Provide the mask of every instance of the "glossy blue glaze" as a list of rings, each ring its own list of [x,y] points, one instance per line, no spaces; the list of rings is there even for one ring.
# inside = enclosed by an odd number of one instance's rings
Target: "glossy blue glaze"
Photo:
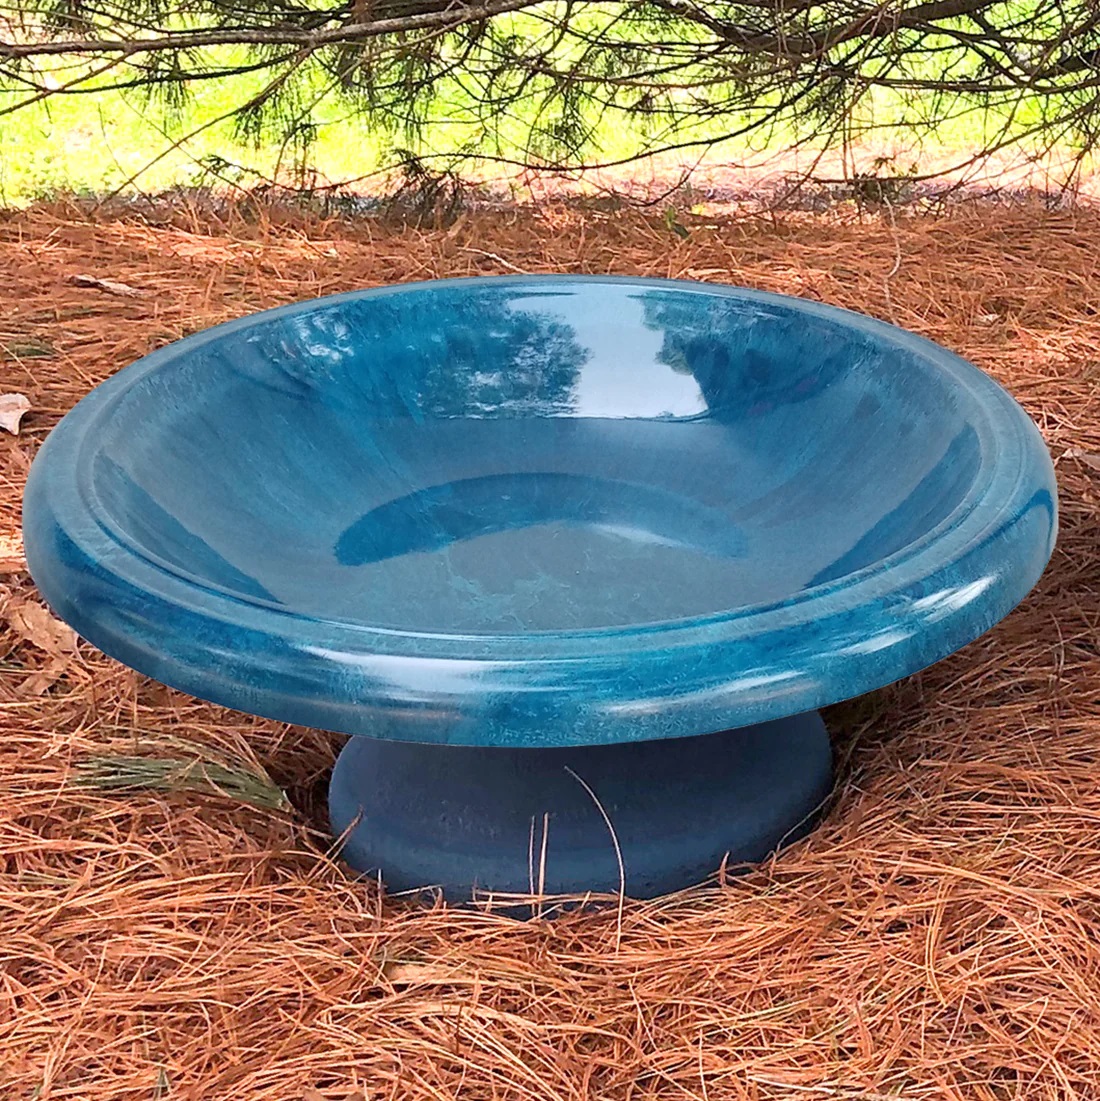
[[[865,317],[806,301],[712,285],[610,278],[522,277],[441,282],[365,291],[262,313],[189,337],[117,373],[70,412],[44,444],[28,479],[24,533],[30,570],[48,602],[88,640],[137,670],[198,696],[265,716],[334,730],[416,741],[509,746],[592,744],[693,735],[795,714],[862,693],[929,665],[980,635],[1019,601],[1042,574],[1056,534],[1053,468],[1038,432],[1009,394],[977,369],[925,340]]]
[[[819,714],[812,713],[686,739],[540,749],[430,745],[366,738],[350,738],[336,761],[328,793],[332,832],[342,840],[340,858],[358,870],[381,873],[390,892],[437,886],[450,901],[467,901],[473,890],[522,895],[539,886],[545,894],[618,893],[621,884],[630,898],[654,897],[700,884],[725,862],[728,868],[755,863],[810,832],[832,787],[832,754],[828,735]],[[614,842],[606,821],[614,823]]]

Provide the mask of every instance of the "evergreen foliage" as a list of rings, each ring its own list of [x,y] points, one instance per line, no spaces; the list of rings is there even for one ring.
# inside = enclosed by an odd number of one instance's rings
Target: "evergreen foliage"
[[[325,98],[339,97],[401,147],[432,126],[432,145],[441,153],[479,152],[530,165],[573,167],[602,161],[593,133],[613,119],[629,120],[642,138],[634,154],[709,144],[735,135],[768,137],[777,126],[786,140],[840,140],[875,94],[889,109],[875,124],[933,128],[963,113],[988,108],[997,124],[982,135],[987,149],[1029,137],[1091,150],[1100,124],[1100,6],[1093,0],[454,0],[198,0],[182,8],[162,0],[11,0],[0,8],[0,81],[6,89],[4,113],[51,96],[89,94],[106,87],[144,89],[170,112],[180,112],[195,84],[246,71],[263,71],[263,89],[233,109],[239,133],[255,137],[276,135],[308,147],[314,109]],[[518,146],[502,136],[519,119],[525,138]]]

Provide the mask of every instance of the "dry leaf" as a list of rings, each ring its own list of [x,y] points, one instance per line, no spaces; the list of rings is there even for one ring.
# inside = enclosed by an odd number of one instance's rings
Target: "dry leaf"
[[[12,574],[22,572],[27,569],[22,540],[18,533],[8,534],[0,533],[0,575]]]
[[[18,691],[24,695],[41,696],[58,681],[65,672],[69,664],[69,658],[60,656],[52,658],[45,667],[34,672],[18,685]]]
[[[22,418],[31,408],[31,403],[25,395],[17,393],[0,394],[0,427],[10,433],[17,435],[20,429],[20,422]]]
[[[384,977],[394,985],[413,985],[422,983],[443,982],[449,981],[447,976],[443,974],[438,967],[417,963],[403,963],[394,961],[385,963],[382,969]]]
[[[397,986],[424,985],[447,985],[467,983],[476,981],[477,974],[461,974],[452,967],[443,967],[438,965],[412,962],[404,963],[390,960],[382,966],[382,974],[388,981]]]
[[[302,1101],[327,1101],[327,1099],[317,1090],[311,1087],[307,1087],[303,1090],[302,1097]]]
[[[22,638],[49,654],[60,657],[76,653],[77,636],[74,630],[51,614],[44,606],[33,601],[13,601],[4,608],[5,617],[14,631]]]
[[[1063,453],[1062,458],[1071,458],[1079,460],[1093,470],[1100,471],[1100,454],[1088,452],[1078,448],[1069,448]]]
[[[50,659],[44,667],[33,671],[19,686],[19,692],[25,695],[42,695],[64,674],[76,652],[77,636],[73,630],[55,617],[40,603],[14,598],[6,590],[0,590],[0,612],[18,636],[48,654]]]
[[[69,282],[77,286],[98,289],[110,294],[118,296],[135,298],[146,297],[149,292],[135,288],[127,284],[112,280],[100,278],[84,274],[78,274],[70,277]]]

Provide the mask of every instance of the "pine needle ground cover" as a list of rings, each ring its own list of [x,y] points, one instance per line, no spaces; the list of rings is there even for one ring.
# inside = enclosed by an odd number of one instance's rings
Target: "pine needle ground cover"
[[[0,430],[0,1098],[233,1101],[758,1099],[867,1098],[1051,1099],[1100,1097],[1100,241],[1100,215],[1029,207],[963,207],[939,217],[867,213],[665,216],[658,211],[555,203],[465,214],[445,229],[301,219],[274,210],[89,219],[60,208],[39,208],[0,220],[5,305],[0,317],[0,391],[26,395],[16,434]],[[828,714],[839,760],[836,792],[820,829],[766,866],[671,897],[518,922],[496,911],[417,906],[350,877],[329,852],[322,794],[339,738],[234,714],[167,690],[102,657],[48,616],[26,574],[18,536],[20,499],[28,465],[50,426],[98,380],[154,347],[224,319],[300,298],[386,282],[513,271],[640,274],[743,283],[859,308],[941,341],[999,377],[1037,420],[1056,459],[1063,511],[1059,548],[1038,590],[991,634],[929,671]]]

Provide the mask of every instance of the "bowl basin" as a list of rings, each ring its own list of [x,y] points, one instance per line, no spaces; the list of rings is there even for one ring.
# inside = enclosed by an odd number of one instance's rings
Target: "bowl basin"
[[[25,500],[25,542],[32,573],[47,601],[87,640],[136,669],[202,698],[281,720],[390,739],[513,747],[594,744],[693,735],[776,719],[854,696],[927,666],[982,634],[1023,597],[1042,573],[1056,536],[1055,484],[1041,435],[1010,395],[979,370],[934,344],[866,317],[807,301],[723,286],[603,277],[512,277],[448,281],[369,290],[267,311],[194,335],[121,370],[77,405],[48,438],[32,468]]]

